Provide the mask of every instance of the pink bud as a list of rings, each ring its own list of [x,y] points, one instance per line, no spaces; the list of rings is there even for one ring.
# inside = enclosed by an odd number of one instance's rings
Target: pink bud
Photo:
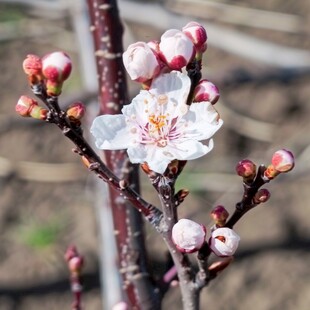
[[[172,239],[177,248],[182,252],[187,253],[192,253],[200,249],[205,242],[206,230],[204,226],[197,223],[191,220],[185,219],[181,219],[173,226],[172,233]]]
[[[160,51],[160,56],[165,63],[173,70],[180,70],[188,64],[193,58],[195,54],[195,48],[193,42],[181,31],[174,29],[170,29],[164,33],[161,37],[161,41],[159,45]]]
[[[241,160],[236,166],[236,171],[238,175],[244,178],[248,179],[249,178],[253,180],[256,174],[256,166],[252,161],[248,159],[243,159],[245,160]]]
[[[72,63],[70,58],[66,53],[62,52],[54,52],[49,54],[48,54],[42,58],[42,72],[46,79],[56,83],[61,83],[66,80],[69,76],[71,72],[72,67]]]
[[[84,260],[82,256],[73,256],[68,262],[68,267],[71,272],[79,272],[82,268],[84,264]]]
[[[232,229],[224,227],[217,229],[213,231],[209,240],[209,245],[211,249],[216,255],[221,257],[226,256],[232,256],[235,252],[238,247],[240,239],[240,238]]]
[[[294,165],[295,165],[294,160],[294,156],[291,151],[284,149],[283,149],[276,151],[273,155],[272,160],[272,164],[276,170],[283,173],[288,172],[293,169]]]
[[[196,22],[189,22],[187,25],[182,28],[182,31],[191,39],[195,46],[197,52],[202,53],[206,51],[207,47],[207,42],[206,44],[207,38],[207,34],[205,28],[200,24]]]
[[[219,90],[214,84],[209,81],[205,79],[204,79],[199,82],[194,91],[194,102],[199,102],[208,101],[212,104],[214,105],[218,100],[220,96]]]
[[[81,102],[77,102],[70,105],[67,111],[67,116],[70,118],[77,119],[75,120],[80,120],[85,114],[86,109],[85,105]]]
[[[20,115],[24,117],[29,117],[30,115],[30,113],[34,106],[38,106],[38,102],[31,98],[26,96],[21,96],[17,103],[15,107],[15,111]]]
[[[217,205],[211,212],[211,216],[214,221],[216,225],[221,226],[225,225],[227,219],[229,215],[229,214],[225,207],[220,205]]]
[[[256,204],[267,202],[269,200],[270,196],[270,194],[269,190],[263,188],[259,190],[258,190],[253,199],[254,203],[258,203]]]
[[[29,54],[23,62],[23,68],[24,72],[28,75],[40,75],[42,72],[42,64],[41,59],[39,56],[31,54]]]
[[[31,108],[29,115],[31,117],[35,119],[44,120],[46,120],[48,112],[48,110],[42,107],[35,105]]]
[[[144,42],[137,42],[130,45],[127,49],[123,54],[123,62],[126,69],[132,80],[142,83],[154,78],[158,74],[160,70],[160,65],[157,57],[150,47]]]

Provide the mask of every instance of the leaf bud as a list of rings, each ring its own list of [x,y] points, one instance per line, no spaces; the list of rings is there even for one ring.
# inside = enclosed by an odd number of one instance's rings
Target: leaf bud
[[[86,109],[85,105],[81,102],[77,102],[70,105],[67,110],[67,115],[69,119],[78,120],[79,120],[85,115]]]

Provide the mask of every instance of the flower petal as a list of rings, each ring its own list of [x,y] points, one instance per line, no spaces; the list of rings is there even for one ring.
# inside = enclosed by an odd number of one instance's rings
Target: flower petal
[[[166,108],[171,114],[171,118],[175,115],[181,115],[187,112],[188,108],[186,105],[187,99],[189,92],[191,83],[189,77],[185,74],[178,71],[172,71],[172,72],[161,75],[154,79],[152,83],[150,91],[153,95],[157,95],[166,94],[169,99],[169,103]]]
[[[190,108],[189,112],[182,118],[187,121],[187,126],[184,131],[184,138],[194,139],[199,141],[208,139],[212,137],[218,129],[222,126],[224,120],[219,119],[219,115],[210,102],[203,102],[199,103],[193,103]]]
[[[112,150],[116,150],[125,149],[129,146],[132,139],[130,135],[127,131],[125,119],[124,115],[103,115],[95,118],[91,127],[90,131],[95,138],[95,143],[97,148],[101,149]]]
[[[212,150],[214,145],[212,139],[211,139],[208,146],[205,145],[198,141],[194,140],[187,140],[176,145],[170,144],[166,147],[166,152],[170,152],[173,155],[174,159],[183,160],[190,160],[198,158],[203,156]]]
[[[147,162],[148,165],[150,169],[158,173],[163,174],[165,171],[168,165],[174,158],[168,157],[162,152],[162,149],[157,147],[153,145],[145,145],[137,144],[139,145],[129,147],[127,151],[129,158],[132,163],[140,163]]]

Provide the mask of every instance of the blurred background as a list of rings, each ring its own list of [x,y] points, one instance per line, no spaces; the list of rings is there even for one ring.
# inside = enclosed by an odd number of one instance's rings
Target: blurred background
[[[132,42],[158,39],[165,30],[171,28],[181,29],[187,22],[194,20],[204,24],[208,34],[208,49],[203,60],[203,77],[212,80],[220,89],[221,97],[216,106],[224,121],[224,127],[215,135],[215,149],[204,158],[188,163],[177,187],[190,189],[191,194],[180,208],[180,217],[188,217],[210,226],[209,212],[216,204],[223,204],[231,213],[242,194],[242,182],[235,174],[235,165],[240,159],[249,158],[257,164],[268,164],[273,153],[280,148],[290,149],[296,156],[296,166],[293,171],[279,177],[266,187],[272,192],[270,201],[254,209],[236,225],[235,229],[242,238],[234,263],[202,292],[202,309],[215,308],[221,310],[239,309],[274,310],[308,309],[310,302],[310,223],[310,179],[309,175],[310,165],[310,51],[310,2],[305,0],[236,1],[222,0],[185,0],[139,1],[119,0],[119,9],[125,26],[124,49]],[[66,247],[74,242],[86,260],[84,279],[84,309],[94,310],[101,309],[98,259],[99,247],[94,196],[95,180],[82,165],[79,158],[71,152],[72,144],[65,139],[56,127],[42,122],[23,119],[15,115],[14,108],[19,97],[24,94],[31,96],[21,64],[27,54],[43,55],[51,51],[62,50],[71,55],[74,65],[73,72],[63,91],[60,102],[65,106],[79,99],[89,104],[85,123],[86,131],[94,115],[97,85],[89,25],[84,1],[38,0],[0,0],[0,238],[0,310],[70,309],[71,299],[67,268],[63,258]],[[157,264],[164,264],[167,254],[160,240],[147,224],[147,245]],[[170,291],[164,302],[163,309],[181,309],[179,292],[176,287]],[[142,175],[143,195],[154,204],[160,204],[151,186]],[[131,98],[137,94],[138,85],[129,82]]]

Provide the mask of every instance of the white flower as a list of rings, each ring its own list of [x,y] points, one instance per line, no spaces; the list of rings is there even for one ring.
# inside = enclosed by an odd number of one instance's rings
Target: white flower
[[[235,252],[238,247],[240,239],[240,238],[232,229],[224,227],[220,228],[218,228],[212,232],[211,236],[209,240],[209,245],[212,251],[218,256],[232,256]]]
[[[133,99],[132,103],[123,107],[121,115],[103,115],[96,118],[91,127],[91,132],[95,138],[96,145],[99,149],[112,150],[126,149],[131,163],[147,163],[150,169],[160,174],[164,173],[169,163],[174,159],[183,160],[195,159],[208,153],[213,147],[212,139],[207,146],[198,141],[210,139],[223,123],[218,114],[210,102],[195,103],[190,106],[186,105],[187,98],[190,88],[190,80],[188,76],[173,70],[154,79],[149,90],[143,90]]]
[[[172,239],[177,248],[182,252],[188,253],[192,253],[200,249],[205,242],[206,230],[204,226],[197,223],[191,220],[185,219],[181,219],[173,226],[172,233]]]
[[[158,61],[157,57],[152,50],[146,43],[142,42],[137,42],[130,45],[127,49],[123,54],[123,62],[126,69],[132,80],[134,80],[142,83],[152,78],[158,74],[160,70],[160,65]]]

